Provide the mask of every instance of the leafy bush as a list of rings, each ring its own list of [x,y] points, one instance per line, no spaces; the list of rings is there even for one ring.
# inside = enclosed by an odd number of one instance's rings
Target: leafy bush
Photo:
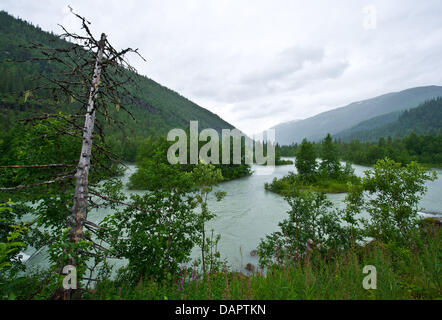
[[[288,212],[289,218],[279,223],[280,230],[268,236],[260,242],[258,249],[260,261],[260,265],[263,267],[270,265],[274,262],[281,264],[286,261],[293,261],[297,258],[304,256],[305,253],[313,249],[325,250],[332,247],[341,247],[346,240],[343,236],[343,229],[340,225],[339,211],[333,209],[332,204],[326,197],[325,193],[315,193],[307,191],[301,191],[286,198],[291,208]]]
[[[407,242],[411,239],[413,239],[418,227],[418,203],[427,189],[424,182],[436,179],[436,173],[430,174],[421,166],[415,162],[411,163],[405,166],[387,158],[377,162],[372,170],[366,171],[360,186],[353,186],[351,192],[348,197],[352,198],[351,202],[355,204],[352,209],[356,213],[366,210],[369,214],[369,219],[363,219],[366,235],[387,242],[393,241],[398,242]]]
[[[133,195],[131,205],[105,218],[102,224],[103,230],[111,246],[111,251],[116,257],[128,259],[128,264],[124,271],[124,277],[128,282],[135,284],[143,277],[153,277],[157,279],[164,279],[168,273],[174,274],[180,270],[180,264],[189,261],[189,255],[199,235],[197,216],[193,209],[196,207],[196,201],[192,198],[177,190],[171,190],[163,189],[145,193],[144,195]]]

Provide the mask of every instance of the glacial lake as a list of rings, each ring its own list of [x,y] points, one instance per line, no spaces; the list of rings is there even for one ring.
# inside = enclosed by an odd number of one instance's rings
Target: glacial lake
[[[250,256],[250,252],[256,248],[261,238],[268,234],[278,230],[278,223],[287,217],[289,206],[282,196],[275,194],[264,189],[264,184],[270,182],[275,178],[281,178],[289,172],[296,171],[294,165],[276,166],[272,172],[263,172],[263,167],[253,165],[254,175],[223,183],[216,189],[227,192],[226,196],[221,202],[217,202],[214,196],[209,197],[209,208],[217,215],[206,227],[209,235],[212,228],[215,234],[221,234],[221,239],[218,247],[222,258],[226,259],[232,269],[244,271],[244,267],[247,263],[258,264],[258,258]],[[442,170],[436,170],[438,174],[438,180],[427,183],[428,190],[420,203],[424,216],[442,216]],[[44,267],[48,264],[46,250],[36,251],[29,247],[25,252],[26,264],[30,267]],[[88,219],[96,223],[100,221],[111,212],[106,209],[95,209],[90,211]],[[345,194],[328,194],[329,199],[339,208],[343,208],[342,200],[345,198]],[[131,174],[137,169],[133,165],[129,165],[122,179],[125,186]],[[371,168],[353,164],[354,172],[359,176],[363,176],[365,171]],[[132,191],[125,189],[127,195],[136,193],[140,194],[144,191]],[[116,267],[125,263],[120,260],[114,260]],[[199,257],[199,252],[195,249],[192,254],[194,258]]]

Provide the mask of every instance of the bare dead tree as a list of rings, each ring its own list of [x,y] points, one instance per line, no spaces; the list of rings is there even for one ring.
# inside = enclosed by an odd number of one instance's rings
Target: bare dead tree
[[[82,34],[73,33],[60,26],[63,32],[52,46],[36,43],[27,44],[23,47],[34,53],[33,57],[17,62],[32,61],[45,61],[56,66],[51,76],[41,73],[35,80],[35,87],[28,89],[24,94],[26,98],[32,94],[34,100],[49,96],[55,101],[76,105],[76,110],[68,115],[53,112],[22,120],[26,123],[42,121],[52,118],[58,119],[66,123],[66,128],[53,128],[57,133],[77,138],[81,141],[81,150],[75,174],[71,171],[73,164],[38,164],[30,165],[16,164],[0,167],[0,169],[22,168],[61,169],[57,176],[45,181],[3,188],[0,191],[12,191],[59,183],[66,183],[74,188],[73,203],[67,225],[69,229],[69,241],[75,243],[86,238],[83,229],[88,223],[90,230],[94,231],[91,222],[87,220],[88,210],[91,199],[90,190],[91,184],[89,179],[90,173],[94,168],[109,169],[102,159],[112,163],[121,164],[121,160],[106,147],[103,129],[106,122],[124,130],[124,124],[113,114],[112,110],[123,111],[135,120],[128,106],[136,104],[136,99],[132,93],[136,86],[135,79],[136,71],[126,59],[126,54],[133,53],[145,61],[136,49],[129,48],[118,51],[110,44],[106,35],[102,33],[100,39],[95,38],[90,29],[90,22],[69,8],[74,16],[80,19]],[[111,202],[118,202],[94,190],[93,195]],[[75,253],[68,263],[76,265]],[[105,249],[98,244],[94,242],[94,249]],[[101,157],[94,157],[94,153],[98,153]]]
[[[74,198],[74,203],[70,220],[70,242],[76,242],[83,238],[83,226],[87,216],[88,198],[88,179],[91,159],[92,147],[92,138],[95,121],[95,101],[98,93],[105,45],[106,37],[103,32],[99,43],[90,92],[84,126],[83,135],[82,147],[76,175],[76,184]]]

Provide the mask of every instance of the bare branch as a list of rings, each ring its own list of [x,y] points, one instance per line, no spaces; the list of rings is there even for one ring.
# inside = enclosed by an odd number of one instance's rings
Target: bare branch
[[[98,197],[108,201],[111,202],[119,204],[136,209],[136,210],[144,212],[148,212],[147,210],[131,204],[117,200],[110,198],[92,190],[89,190],[89,194],[90,193]]]
[[[14,165],[4,166],[0,166],[0,168],[42,168],[59,167],[72,167],[76,165],[70,164],[47,164],[45,165]]]
[[[33,187],[38,186],[51,184],[65,180],[70,178],[74,178],[76,176],[74,175],[65,175],[67,176],[58,177],[52,180],[26,185],[20,185],[15,187],[5,188],[0,188],[0,191],[6,191],[19,190]]]

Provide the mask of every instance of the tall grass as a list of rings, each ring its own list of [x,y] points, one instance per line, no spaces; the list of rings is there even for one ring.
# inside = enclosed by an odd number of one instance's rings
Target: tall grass
[[[400,247],[394,244],[386,244],[375,241],[363,247],[359,245],[344,251],[329,251],[325,254],[318,251],[313,251],[301,258],[270,267],[266,273],[257,272],[248,276],[241,273],[228,271],[208,274],[205,278],[198,278],[184,274],[178,277],[161,282],[150,279],[141,279],[136,287],[128,287],[117,281],[101,281],[87,299],[174,299],[238,299],[253,300],[352,299],[441,299],[440,254],[441,249],[439,228],[433,228],[432,232],[423,233],[422,237],[409,248]],[[377,275],[377,289],[365,290],[362,283],[366,275],[362,271],[365,265],[372,265],[376,267]]]

